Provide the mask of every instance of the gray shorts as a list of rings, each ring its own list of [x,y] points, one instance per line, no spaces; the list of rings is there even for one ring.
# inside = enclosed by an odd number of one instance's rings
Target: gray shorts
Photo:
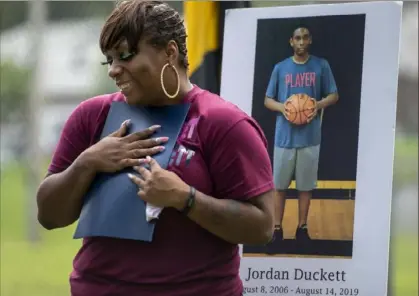
[[[308,147],[288,149],[277,147],[274,148],[273,171],[275,186],[277,190],[284,190],[288,189],[295,175],[296,187],[297,191],[310,191],[316,188],[317,184],[317,180],[320,145]]]

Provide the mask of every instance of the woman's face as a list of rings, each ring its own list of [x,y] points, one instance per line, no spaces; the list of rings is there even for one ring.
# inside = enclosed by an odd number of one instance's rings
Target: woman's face
[[[117,47],[105,53],[107,60],[108,68],[108,74],[112,80],[114,80],[117,86],[125,97],[128,103],[134,105],[138,104],[143,105],[160,105],[167,101],[167,97],[165,96],[161,86],[161,71],[164,65],[169,62],[173,65],[177,66],[176,62],[178,54],[177,46],[175,42],[169,42],[168,46],[164,49],[158,49],[142,39],[138,44],[137,53],[133,53],[129,51],[128,43],[125,41],[121,42]],[[164,74],[164,81],[166,89],[170,93],[174,93],[176,89],[177,83],[175,74],[173,70],[167,67]]]

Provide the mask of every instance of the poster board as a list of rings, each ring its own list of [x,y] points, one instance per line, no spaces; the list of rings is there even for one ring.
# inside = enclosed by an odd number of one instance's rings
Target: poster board
[[[335,104],[324,109],[321,115],[321,139],[317,175],[317,187],[313,190],[307,224],[311,240],[303,245],[295,238],[298,221],[298,190],[294,178],[286,191],[287,197],[282,223],[283,240],[277,241],[274,251],[267,252],[266,246],[241,246],[242,259],[240,273],[245,288],[244,295],[347,295],[356,296],[387,295],[387,290],[394,147],[402,2],[366,2],[258,8],[237,9],[226,11],[223,53],[221,96],[235,104],[258,121],[266,134],[271,162],[275,166],[274,155],[278,113],[268,109],[265,105],[265,98],[269,82],[274,72],[275,65],[285,61],[294,54],[289,42],[295,28],[302,25],[309,27],[311,39],[310,54],[329,65],[337,88],[339,99]],[[292,83],[309,84],[303,73],[294,70],[295,77],[287,81],[290,88]],[[317,79],[324,79],[321,73]]]

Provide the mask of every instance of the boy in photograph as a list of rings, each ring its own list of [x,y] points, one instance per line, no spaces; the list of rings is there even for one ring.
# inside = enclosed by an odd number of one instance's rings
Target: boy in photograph
[[[331,68],[327,60],[309,54],[309,48],[312,43],[312,36],[308,27],[300,24],[293,31],[289,41],[294,52],[292,56],[285,59],[275,65],[268,85],[264,104],[267,109],[277,113],[273,162],[274,180],[277,192],[276,209],[276,229],[274,238],[271,243],[283,240],[283,233],[282,222],[284,214],[286,191],[289,187],[294,175],[298,194],[299,221],[295,236],[298,241],[309,241],[310,237],[308,232],[307,221],[312,194],[312,190],[316,188],[320,145],[321,141],[321,114],[325,108],[337,102],[338,98],[337,88]],[[288,121],[289,112],[284,104],[291,95],[305,93],[316,102],[313,111],[310,115],[307,123],[303,125],[294,125]]]

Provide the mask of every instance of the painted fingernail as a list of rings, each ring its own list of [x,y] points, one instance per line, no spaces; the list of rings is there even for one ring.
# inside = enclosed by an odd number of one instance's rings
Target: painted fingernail
[[[138,159],[138,162],[140,165],[146,163],[146,160],[144,159]],[[135,167],[134,166],[134,168],[135,168]],[[138,167],[137,166],[137,168],[138,168]]]
[[[164,143],[168,141],[169,138],[167,137],[158,137],[160,138],[155,138],[155,142],[158,144],[160,143]]]
[[[130,119],[126,120],[122,123],[122,126],[129,126],[130,122]]]
[[[149,130],[154,131],[162,127],[159,125],[154,125],[150,127],[149,126]]]
[[[127,174],[130,179],[133,179],[135,177],[130,173]]]
[[[166,148],[163,146],[158,146],[157,145],[156,150],[161,151],[162,151]],[[147,157],[149,157],[148,155]]]

